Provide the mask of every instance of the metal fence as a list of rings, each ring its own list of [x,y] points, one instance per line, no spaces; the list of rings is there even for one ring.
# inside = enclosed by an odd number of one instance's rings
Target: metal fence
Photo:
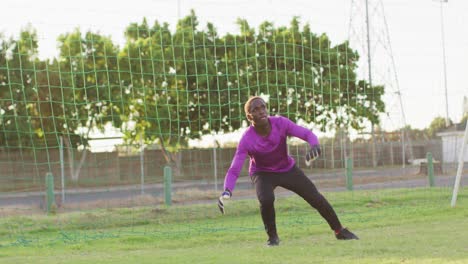
[[[54,176],[57,188],[63,185],[67,188],[113,186],[143,183],[147,184],[163,182],[163,166],[170,165],[174,170],[174,182],[187,181],[222,181],[235,152],[234,148],[181,149],[176,155],[175,163],[169,165],[160,149],[148,149],[138,152],[111,152],[95,153],[75,150],[45,149],[30,151],[11,149],[0,149],[0,192],[35,191],[44,190],[44,175],[50,171]],[[442,161],[442,146],[441,141],[413,142],[411,152],[407,147],[403,150],[400,142],[393,142],[377,143],[376,148],[376,167],[395,166],[404,166],[412,160],[422,159],[426,158],[426,153],[431,152],[436,161]],[[357,143],[345,146],[326,144],[322,145],[322,157],[314,163],[311,172],[315,169],[344,169],[348,158],[352,159],[354,168],[373,168],[371,144]],[[300,167],[305,167],[304,154],[307,149],[306,145],[292,145],[289,150],[290,154],[296,159]],[[241,174],[246,176],[248,159]],[[402,161],[405,156],[407,161]]]

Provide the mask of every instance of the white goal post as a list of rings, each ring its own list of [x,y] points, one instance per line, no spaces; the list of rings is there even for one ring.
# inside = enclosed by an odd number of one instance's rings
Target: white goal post
[[[465,131],[459,155],[458,165],[457,172],[454,185],[451,203],[451,207],[455,207],[458,194],[459,187],[460,185],[461,177],[464,165],[464,156],[466,148],[468,144],[468,121],[465,126]],[[467,114],[468,112],[468,101],[466,97],[464,98],[463,107],[463,113]]]

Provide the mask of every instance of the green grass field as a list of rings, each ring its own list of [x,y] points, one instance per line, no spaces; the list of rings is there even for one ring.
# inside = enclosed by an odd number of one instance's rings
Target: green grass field
[[[446,188],[410,189],[344,192],[324,194],[334,206],[342,222],[360,237],[360,241],[337,241],[322,218],[301,199],[295,196],[276,199],[278,229],[281,240],[281,246],[270,248],[265,246],[266,236],[263,230],[256,200],[235,199],[227,204],[227,215],[221,216],[214,203],[185,206],[128,208],[84,211],[51,215],[12,216],[0,218],[0,263],[200,263],[468,263],[468,192],[465,188],[460,191],[456,209],[450,207],[451,190]]]

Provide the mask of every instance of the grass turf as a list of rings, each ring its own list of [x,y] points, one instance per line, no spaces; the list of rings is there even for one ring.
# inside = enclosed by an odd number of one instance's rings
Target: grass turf
[[[214,203],[187,206],[123,208],[119,209],[93,210],[47,216],[39,215],[5,217],[0,219],[0,263],[208,263],[468,263],[468,191],[461,189],[456,208],[450,208],[451,190],[444,188],[413,189],[386,190],[324,193],[328,200],[332,203],[342,222],[360,237],[360,241],[337,241],[322,218],[301,199],[296,196],[276,199],[277,223],[281,240],[280,247],[269,248],[265,246],[266,239],[258,211],[258,202],[254,200],[235,200],[227,204],[228,214],[224,216],[220,215]]]

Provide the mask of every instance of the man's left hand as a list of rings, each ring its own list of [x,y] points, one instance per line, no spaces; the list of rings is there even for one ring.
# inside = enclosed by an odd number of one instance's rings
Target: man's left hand
[[[308,153],[306,155],[306,165],[309,166],[311,162],[317,159],[321,154],[321,149],[319,145],[315,145],[313,146],[312,146]]]

